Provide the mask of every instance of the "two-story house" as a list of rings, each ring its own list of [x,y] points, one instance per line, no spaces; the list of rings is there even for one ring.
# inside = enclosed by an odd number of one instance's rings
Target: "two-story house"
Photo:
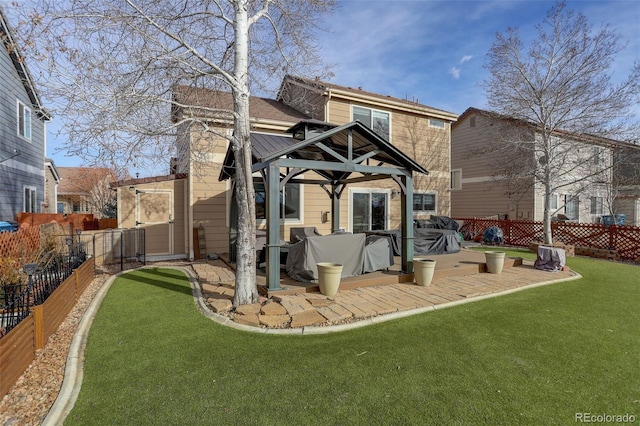
[[[33,80],[20,53],[4,13],[0,7],[0,38],[2,45],[0,56],[0,220],[14,220],[18,212],[41,212],[44,199],[46,136],[46,124],[51,118],[42,105]]]
[[[460,218],[469,217],[495,217],[536,221],[542,221],[544,214],[544,193],[543,180],[532,171],[539,170],[543,160],[551,163],[549,180],[553,188],[550,203],[553,218],[586,223],[597,223],[612,210],[613,149],[620,143],[610,139],[572,134],[567,132],[555,132],[552,136],[548,158],[541,146],[539,131],[534,125],[474,108],[468,108],[452,127],[452,216]]]
[[[232,222],[232,180],[221,179],[228,142],[210,131],[202,132],[203,126],[190,124],[185,118],[197,116],[211,124],[222,135],[232,130],[231,116],[219,112],[232,106],[231,94],[204,89],[176,87],[173,94],[177,104],[201,107],[174,108],[173,119],[180,126],[174,174],[166,177],[127,180],[119,183],[118,194],[119,227],[144,226],[147,230],[147,253],[178,257],[194,255],[194,234],[190,230],[200,228],[205,241],[207,252],[229,252],[229,235]],[[429,176],[415,173],[413,185],[413,202],[414,218],[428,218],[431,214],[450,215],[450,124],[457,118],[454,114],[414,102],[310,79],[287,76],[283,81],[276,99],[252,97],[250,101],[252,136],[264,147],[277,141],[270,136],[295,138],[301,122],[311,123],[316,131],[328,130],[357,120],[376,133],[381,140],[392,145],[429,171]],[[349,232],[399,228],[401,219],[400,193],[397,182],[392,179],[364,179],[360,182],[355,178],[342,192],[338,215],[340,227]],[[281,239],[288,240],[290,227],[315,226],[321,234],[332,233],[331,202],[323,186],[301,184],[302,179],[313,181],[317,174],[313,171],[305,171],[283,185],[281,195]],[[257,228],[266,229],[265,186],[260,173],[255,172]],[[377,152],[371,152],[368,164],[373,168],[379,164],[373,159]],[[150,202],[157,207],[152,211],[143,207]]]

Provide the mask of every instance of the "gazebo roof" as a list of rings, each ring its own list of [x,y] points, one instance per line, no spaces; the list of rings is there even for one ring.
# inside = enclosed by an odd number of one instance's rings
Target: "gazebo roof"
[[[358,120],[341,126],[337,126],[316,120],[303,120],[290,128],[289,132],[296,134],[298,130],[305,128],[311,129],[304,140],[282,135],[251,133],[253,164],[259,170],[267,166],[269,162],[284,158],[303,160],[301,164],[306,169],[314,171],[329,181],[341,181],[346,179],[354,172],[359,172],[357,165],[364,164],[383,165],[428,174],[428,171],[397,148],[385,140]],[[236,167],[231,146],[227,151],[219,180],[225,180],[233,176]],[[328,166],[333,163],[342,163],[346,166],[339,170]]]

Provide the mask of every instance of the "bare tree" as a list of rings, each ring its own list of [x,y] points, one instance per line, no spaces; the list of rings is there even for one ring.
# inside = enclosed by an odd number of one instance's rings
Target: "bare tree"
[[[601,181],[603,173],[610,173],[610,167],[589,167],[598,161],[598,150],[576,156],[576,135],[588,139],[594,137],[622,140],[632,140],[638,129],[637,122],[633,123],[632,106],[637,104],[640,87],[640,64],[636,63],[627,79],[616,85],[611,80],[611,67],[617,54],[624,48],[617,33],[607,25],[595,31],[584,16],[567,10],[564,1],[553,6],[542,23],[537,26],[538,37],[526,52],[516,28],[508,28],[505,34],[499,33],[488,54],[486,66],[491,75],[484,83],[489,105],[493,111],[534,126],[536,133],[534,138],[500,139],[504,147],[517,146],[516,157],[509,164],[521,177],[529,176],[544,192],[544,239],[547,244],[552,243],[551,224],[551,196],[557,188],[577,186],[574,191],[582,191],[589,182]],[[518,158],[527,158],[526,162],[519,167]],[[530,154],[523,157],[522,151]]]
[[[199,1],[127,0],[38,0],[27,17],[31,34],[26,36],[32,55],[47,62],[45,93],[53,102],[52,109],[56,115],[64,118],[69,141],[65,147],[69,154],[79,156],[89,162],[139,168],[167,158],[180,132],[195,130],[208,133],[228,140],[234,153],[236,168],[236,196],[239,215],[235,305],[257,302],[255,255],[255,212],[250,139],[249,102],[250,91],[270,89],[283,73],[318,72],[320,63],[312,35],[319,16],[334,8],[334,0],[203,0]],[[188,104],[176,102],[171,89],[177,85],[213,89],[232,94],[233,105],[204,106],[200,103]],[[222,126],[230,121],[234,127],[231,136]],[[178,117],[170,113],[177,110],[186,112]]]

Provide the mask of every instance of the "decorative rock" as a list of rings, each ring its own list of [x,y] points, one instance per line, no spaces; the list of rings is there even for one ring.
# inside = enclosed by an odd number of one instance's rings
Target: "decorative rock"
[[[262,306],[262,307],[260,312],[265,315],[285,315],[287,314],[286,310],[283,306],[276,302],[269,302]]]
[[[241,315],[234,318],[233,321],[239,324],[241,324],[250,326],[259,327],[260,326],[260,322],[259,318],[257,314],[249,314],[245,315]]]
[[[325,318],[315,310],[306,310],[308,311],[303,311],[291,316],[291,327],[302,327],[312,325],[320,324],[326,322]]]
[[[236,308],[234,312],[244,315],[249,315],[253,314],[256,315],[260,312],[262,305],[258,303],[253,304],[241,305]]]
[[[202,292],[208,294],[210,294],[215,293],[215,292],[218,287],[218,285],[216,284],[209,284],[205,283],[201,285]]]
[[[230,299],[226,299],[208,298],[207,302],[211,308],[212,311],[216,313],[229,311],[232,307],[232,303]]]
[[[268,327],[277,327],[282,326],[288,323],[292,318],[288,315],[259,315],[260,324],[264,325]]]

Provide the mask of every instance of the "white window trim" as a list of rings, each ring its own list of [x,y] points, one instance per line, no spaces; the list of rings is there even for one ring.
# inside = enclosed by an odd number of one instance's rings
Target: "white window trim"
[[[25,104],[19,100],[17,100],[16,115],[16,125],[17,135],[23,139],[28,141],[32,141],[32,110]],[[28,129],[28,137],[26,132],[27,126],[26,119],[24,124],[24,128],[21,128],[20,123],[20,110],[21,106],[26,113],[27,111],[29,116]]]
[[[428,126],[431,128],[439,129],[441,130],[445,130],[446,128],[446,124],[445,120],[440,119],[436,118],[429,117],[428,120]],[[432,121],[442,123],[442,126],[434,125],[433,126]]]
[[[415,210],[414,208],[414,214],[416,213],[420,214],[435,213],[438,211],[438,193],[435,191],[417,191],[413,193],[415,194],[413,195],[435,195],[435,200],[434,209],[432,210]],[[412,202],[413,204],[413,200],[411,200]]]
[[[23,196],[23,210],[24,212],[28,212],[37,213],[37,190],[35,186],[30,186],[25,185],[23,188],[22,192]],[[25,192],[26,190],[30,190],[33,194],[34,200],[33,207],[33,211],[27,209],[27,200],[25,197]]]
[[[376,193],[382,193],[386,194],[385,211],[385,229],[389,229],[390,221],[390,209],[391,195],[392,191],[391,189],[377,188],[349,188],[349,196],[348,223],[348,227],[347,231],[353,232],[352,226],[353,220],[353,194],[358,193],[363,193],[367,194]]]
[[[451,182],[450,189],[453,190],[462,190],[462,169],[458,168],[460,169],[452,169],[451,172]],[[453,176],[454,172],[459,174],[458,184],[457,188],[454,184],[454,181]]]
[[[388,114],[389,118],[389,138],[387,142],[392,143],[392,128],[393,130],[392,123],[392,112],[385,110],[373,108],[364,105],[350,104],[350,118],[352,122],[354,119],[354,110],[353,112],[354,107],[360,108],[367,109],[373,112],[373,111]],[[365,125],[373,130],[372,123],[368,124],[365,123]],[[373,113],[372,116],[373,118]]]
[[[299,185],[300,189],[300,215],[298,219],[292,218],[280,218],[280,223],[290,225],[300,225],[304,224],[304,208],[305,204],[304,197],[304,189],[305,185],[301,183],[297,185]],[[265,217],[265,219],[256,219],[256,225],[266,225],[267,222]],[[303,179],[305,175],[300,175],[295,178]],[[256,176],[255,172],[253,176]]]

